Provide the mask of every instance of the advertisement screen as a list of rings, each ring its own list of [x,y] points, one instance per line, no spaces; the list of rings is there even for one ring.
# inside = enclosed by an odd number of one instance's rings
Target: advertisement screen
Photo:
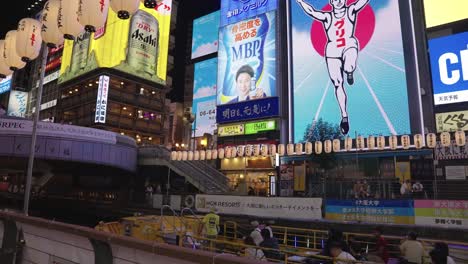
[[[193,101],[192,112],[196,116],[196,120],[193,124],[195,131],[195,137],[203,136],[205,133],[212,134],[216,128],[216,84],[217,58],[204,61],[195,64],[194,80]]]
[[[444,1],[424,0],[424,10],[426,22],[426,27],[429,28],[465,19],[468,19],[468,12],[465,10],[468,10],[468,1],[464,0],[451,0],[449,3]]]
[[[276,10],[278,4],[278,0],[221,0],[221,15],[220,26],[222,27],[226,25],[238,22],[257,15],[271,11]]]
[[[464,102],[468,102],[468,32],[429,40],[429,47],[433,86],[434,98],[434,104],[438,105]]]
[[[399,6],[399,0],[384,0],[374,1],[364,0],[332,1],[333,8],[328,0],[291,0],[292,36],[293,91],[294,101],[294,134],[295,142],[303,141],[307,135],[319,130],[323,127],[353,137],[357,135],[375,135],[406,134],[411,133],[409,114],[408,94]]]
[[[6,93],[6,92],[10,91],[11,87],[11,74],[4,79],[3,78],[0,82],[0,94]]]
[[[113,68],[144,79],[160,84],[165,85],[166,77],[171,15],[172,0],[164,0],[153,9],[145,8],[141,3],[139,9],[130,19],[124,20],[119,19],[113,10],[109,9],[106,27],[99,29],[94,33],[83,32],[75,41],[65,40],[60,72],[59,83],[67,81],[96,68]]]
[[[218,35],[220,15],[220,10],[194,20],[193,25],[192,51],[191,58],[193,59],[210,54],[214,53],[218,51]]]
[[[8,116],[21,117],[25,117],[28,99],[28,94],[29,93],[20,91],[12,90],[10,94],[8,108],[7,114]]]
[[[468,131],[468,111],[464,110],[466,111],[447,112],[443,113],[437,113],[435,117],[436,121],[436,125],[437,131],[438,133],[445,132],[451,132],[460,130],[464,131]]]
[[[235,103],[268,97],[276,96],[276,55],[275,26],[276,21],[274,12],[270,12],[225,27],[220,29],[220,47],[218,53],[219,64],[218,65],[218,77],[217,104],[219,105]]]

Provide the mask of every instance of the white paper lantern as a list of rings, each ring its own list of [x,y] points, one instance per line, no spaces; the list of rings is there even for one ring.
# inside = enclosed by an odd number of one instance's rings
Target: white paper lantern
[[[187,160],[192,161],[194,157],[194,155],[193,151],[188,151],[188,155]]]
[[[177,158],[177,152],[176,151],[172,151],[171,154],[171,160],[176,160]]]
[[[237,149],[234,145],[233,147],[230,147],[231,153],[231,158],[235,158],[237,155]]]
[[[193,158],[195,161],[200,160],[200,153],[197,149],[195,152],[194,150],[194,158]]]
[[[218,155],[219,159],[224,159],[225,157],[224,153],[224,149],[223,148],[219,148],[221,149],[218,149]]]
[[[420,134],[415,134],[414,137],[414,144],[417,149],[421,149],[423,146],[423,136]]]
[[[409,149],[410,145],[410,139],[409,135],[402,135],[401,137],[401,141],[403,149]]]
[[[455,133],[455,137],[456,145],[460,147],[466,145],[466,136],[464,131],[456,131]]]
[[[359,150],[361,150],[365,148],[365,142],[363,136],[357,136],[356,141],[356,148]]]
[[[428,133],[426,136],[427,147],[431,148],[435,148],[437,144],[437,139],[436,134],[432,133]]]
[[[199,151],[200,155],[199,153],[200,157],[200,160],[206,160],[206,154],[205,150],[201,150]]]
[[[249,157],[252,156],[253,150],[253,146],[251,145],[246,145],[245,148],[245,156]]]
[[[84,31],[84,27],[79,23],[78,13],[79,5],[79,1],[75,0],[69,1],[71,0],[60,0],[60,6],[58,18],[58,27],[60,31],[64,36],[65,39],[74,40],[76,36],[80,34]]]
[[[243,157],[245,153],[245,146],[241,145],[239,146],[237,146],[237,153],[239,157]]]
[[[327,152],[327,154],[332,152],[332,141],[330,140],[325,140],[324,143],[324,150],[326,154]]]
[[[113,10],[113,11],[117,13],[118,18],[123,19],[127,19],[137,11],[139,7],[140,1],[138,0],[110,0],[110,6]]]
[[[43,40],[47,45],[51,47],[58,46],[64,43],[63,33],[59,30],[58,23],[58,18],[60,6],[60,0],[50,0],[44,4],[44,8],[41,15],[42,29],[42,36]]]
[[[224,152],[225,158],[229,158],[227,159],[231,158],[232,154],[232,150],[231,147],[228,146],[224,148]]]
[[[260,154],[260,145],[256,144],[254,145],[253,146],[253,155],[254,157],[258,157]]]
[[[19,21],[17,30],[16,49],[17,53],[25,63],[35,59],[39,56],[42,44],[42,37],[41,33],[42,25],[38,20],[30,18],[24,18]]]
[[[346,137],[344,141],[346,142],[344,142],[345,144],[345,150],[347,151],[351,151],[353,147],[353,141],[351,137]]]
[[[283,144],[279,144],[278,147],[278,152],[279,156],[284,156],[285,152],[285,145]]]
[[[310,142],[306,142],[305,145],[305,151],[306,155],[311,155],[313,152],[313,144]]]
[[[182,153],[183,152],[179,151],[177,153],[177,161],[181,161],[182,159]]]
[[[389,145],[392,150],[395,150],[397,148],[398,144],[398,137],[395,135],[393,135],[389,137]]]
[[[263,157],[267,157],[268,155],[268,144],[262,144],[261,147],[261,154]]]
[[[275,144],[270,144],[269,147],[269,152],[271,156],[275,156],[277,152],[277,149]]]
[[[332,143],[333,143],[333,152],[340,152],[341,150],[341,141],[338,139],[334,139]]]
[[[375,137],[371,135],[367,137],[367,148],[370,150],[374,150],[376,145]]]
[[[182,160],[186,161],[188,158],[188,152],[187,151],[183,151],[182,154]]]
[[[303,144],[301,143],[297,143],[295,146],[295,151],[297,155],[302,155],[303,153]]]
[[[218,159],[218,153],[217,149],[213,149],[212,152],[212,159],[214,160]]]
[[[142,3],[143,3],[146,8],[155,8],[157,5],[157,0],[140,0],[141,2]]]
[[[316,154],[320,154],[322,153],[323,145],[321,141],[316,141],[314,145],[315,145],[315,152]]]
[[[211,152],[213,151],[209,150],[206,150],[206,160],[211,160],[212,158],[212,153]]]
[[[6,65],[10,67],[10,69],[14,71],[23,68],[26,64],[17,53],[16,48],[17,35],[17,31],[16,30],[12,30],[7,32],[5,39],[4,50],[3,49],[4,54],[3,54]]]
[[[78,17],[80,23],[84,26],[86,31],[91,32],[95,32],[97,28],[103,27],[106,21],[109,7],[109,0],[79,0]]]
[[[0,40],[0,78],[5,78],[9,75],[13,73],[12,72],[9,66],[5,63],[5,59],[3,55],[3,52],[5,48],[4,45],[5,45],[5,41],[3,40],[4,39]]]
[[[440,134],[440,137],[441,145],[445,147],[449,147],[451,144],[451,136],[449,132],[444,132]]]
[[[287,144],[287,153],[288,157],[290,155],[294,155],[294,144]]]
[[[380,150],[384,150],[386,145],[386,143],[385,136],[379,136],[377,139],[377,148]]]

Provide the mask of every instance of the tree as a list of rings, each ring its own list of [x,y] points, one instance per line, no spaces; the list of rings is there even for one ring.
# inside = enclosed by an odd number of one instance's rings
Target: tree
[[[304,133],[303,142],[310,142],[330,140],[337,139],[343,140],[339,125],[334,125],[330,123],[325,121],[321,118],[314,123],[307,125],[306,131]],[[333,152],[328,154],[324,153],[315,156],[314,160],[320,165],[320,167],[327,170],[333,168],[336,164],[336,157]]]

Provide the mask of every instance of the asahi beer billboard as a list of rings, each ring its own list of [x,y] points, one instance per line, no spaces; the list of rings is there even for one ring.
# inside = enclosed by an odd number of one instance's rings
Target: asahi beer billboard
[[[145,8],[141,3],[139,9],[129,20],[122,20],[118,18],[116,13],[110,8],[106,25],[100,32],[98,37],[94,35],[98,33],[83,33],[74,41],[66,40],[65,43],[60,72],[59,84],[67,81],[96,68],[113,68],[127,73],[162,85],[166,83],[167,62],[170,31],[172,0],[164,0],[159,3],[156,8],[152,9]]]
[[[335,131],[340,131],[342,135],[394,135],[411,133],[410,115],[408,97],[411,86],[408,80],[413,80],[415,73],[407,69],[406,57],[412,56],[411,52],[406,52],[405,47],[410,41],[403,42],[403,36],[412,27],[399,19],[405,15],[399,13],[407,7],[402,5],[403,1],[393,0],[354,0],[340,1],[318,0],[290,0],[291,12],[292,65],[294,112],[294,142],[304,141],[306,135],[314,132],[323,124]],[[417,107],[417,95],[411,103]]]

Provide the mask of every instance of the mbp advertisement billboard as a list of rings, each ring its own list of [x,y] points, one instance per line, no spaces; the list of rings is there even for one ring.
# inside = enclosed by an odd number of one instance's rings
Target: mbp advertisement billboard
[[[229,25],[220,29],[220,45],[218,53],[218,76],[217,103],[218,107],[217,122],[221,123],[252,119],[278,115],[278,101],[276,89],[276,16],[274,11],[259,15],[237,23]]]
[[[218,35],[220,16],[220,10],[194,20],[193,24],[192,52],[191,57],[193,59],[210,54],[214,53],[218,51]]]
[[[464,102],[468,102],[468,32],[429,40],[429,47],[434,97],[434,104],[438,105]]]
[[[314,129],[318,121],[340,131],[342,135],[348,135],[353,137],[357,134],[366,135],[375,135],[406,134],[411,133],[408,97],[408,90],[402,34],[402,24],[400,20],[400,8],[398,0],[333,0],[291,0],[292,66],[294,113],[294,137],[296,142],[302,141],[308,129]]]
[[[163,0],[153,9],[145,8],[141,2],[139,10],[129,20],[121,20],[113,10],[109,9],[106,26],[91,34],[85,31],[73,41],[67,40],[65,41],[60,72],[59,83],[67,81],[96,68],[113,68],[127,73],[162,85],[166,84],[166,76],[172,4],[172,0]]]
[[[244,20],[251,17],[264,13],[271,11],[276,10],[278,4],[278,0],[221,0],[221,14],[220,25],[221,27]]]
[[[214,135],[213,134],[216,127],[216,85],[217,59],[214,58],[209,60],[203,61],[195,64],[194,80],[193,101],[192,109],[193,113],[196,117],[196,120],[193,124],[195,131],[195,137],[201,137],[206,133]]]

